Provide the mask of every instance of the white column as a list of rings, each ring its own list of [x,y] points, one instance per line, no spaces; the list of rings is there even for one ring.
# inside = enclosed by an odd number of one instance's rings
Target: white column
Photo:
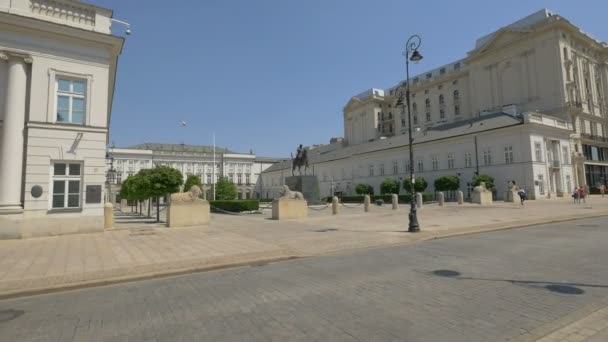
[[[5,106],[5,116],[2,128],[2,139],[0,142],[0,211],[22,210],[21,197],[23,162],[25,111],[26,107],[26,98],[27,68],[23,57],[12,57],[8,57],[7,82]]]

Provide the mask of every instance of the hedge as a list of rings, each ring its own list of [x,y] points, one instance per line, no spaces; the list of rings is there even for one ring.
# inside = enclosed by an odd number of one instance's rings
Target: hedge
[[[214,200],[210,201],[211,210],[216,212],[221,210],[225,211],[234,212],[250,211],[259,210],[259,200]]]
[[[340,203],[363,203],[364,199],[364,195],[357,195],[355,196],[345,196],[339,197]],[[379,199],[383,200],[386,203],[392,203],[392,195],[371,195],[370,198],[371,202],[374,202]],[[411,199],[410,195],[398,195],[398,203],[410,203]],[[423,193],[423,202],[430,202],[435,200],[434,194],[430,193]],[[327,203],[331,203],[332,199],[331,197],[327,197],[326,200]]]

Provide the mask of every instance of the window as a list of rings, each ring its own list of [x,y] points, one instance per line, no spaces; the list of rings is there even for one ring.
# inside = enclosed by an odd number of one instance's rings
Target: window
[[[429,122],[431,121],[431,108],[430,99],[427,98],[425,101],[425,107],[426,117],[426,121]]]
[[[428,79],[432,78],[432,73],[427,73],[426,75],[426,79]]]
[[[379,167],[380,175],[383,176],[384,174],[384,163],[380,163]]]
[[[457,63],[455,63],[454,66],[454,70],[459,70],[461,66],[461,63],[459,62]]]
[[[409,172],[410,170],[410,164],[409,160],[405,160],[404,163],[404,167],[405,173]]]
[[[206,176],[206,182],[207,184],[211,184],[212,182],[212,175],[208,173]]]
[[[454,115],[456,116],[460,115],[460,107],[459,105],[455,105],[454,108]]]
[[[448,169],[453,169],[454,167],[454,157],[453,153],[448,153],[447,158]]]
[[[418,119],[417,115],[414,115],[413,118],[413,124],[416,125],[418,124]]]
[[[465,155],[465,167],[472,167],[472,156],[471,152],[466,152]]]
[[[52,209],[79,208],[81,204],[80,195],[81,191],[80,187],[81,183],[81,165],[77,163],[55,163],[53,166],[53,182]]]
[[[438,157],[436,156],[432,156],[432,170],[434,171],[438,170]]]
[[[568,148],[567,146],[563,146],[562,149],[562,162],[565,164],[570,164],[569,159],[569,153]]]
[[[541,144],[540,142],[536,142],[534,143],[535,149],[535,161],[540,162],[542,162],[543,161],[542,156],[542,149]]]
[[[245,177],[246,181],[246,185],[250,185],[251,183],[250,174],[246,174]]]
[[[566,188],[569,192],[570,191],[573,189],[572,186],[571,177],[570,175],[566,175]]]
[[[459,94],[459,90],[454,90],[453,95],[453,100],[455,104],[458,104],[460,99]]]
[[[122,172],[118,172],[116,175],[116,184],[121,184],[122,182]]]
[[[541,174],[538,175],[538,180],[539,192],[542,196],[543,195],[545,194],[544,181],[544,176]]]
[[[564,47],[563,50],[564,58],[565,60],[569,60],[568,48],[566,47]]]
[[[237,183],[238,185],[242,185],[242,174],[238,173],[240,174],[237,174]]]
[[[393,174],[396,174],[394,175],[398,174],[398,163],[397,161],[393,161]]]
[[[492,165],[492,152],[490,148],[485,148],[483,152],[484,158],[484,165],[489,166],[487,165]]]
[[[419,82],[419,78],[417,76],[415,79],[414,77],[413,83],[416,84]]]
[[[446,70],[445,68],[440,68],[440,75],[441,75],[445,74]]]
[[[441,108],[440,111],[440,119],[445,119],[445,109]]]
[[[444,99],[444,95],[442,94],[440,95],[439,96],[439,102],[440,106],[444,105],[445,101]]]
[[[418,160],[418,165],[417,163],[418,171],[419,172],[420,172],[424,171],[424,167],[423,160]]]
[[[402,127],[405,127],[406,125],[405,118],[404,120],[402,117],[401,122]]]
[[[452,85],[457,85],[458,84],[458,80],[454,80],[452,83]]]
[[[510,146],[505,146],[504,150],[505,162],[506,164],[510,164],[514,162],[513,154],[513,150],[512,146],[508,145]]]
[[[59,122],[75,124],[85,124],[85,112],[86,84],[84,80],[58,79],[57,84],[56,121]]]
[[[374,167],[373,165],[369,165],[369,176],[374,176]]]

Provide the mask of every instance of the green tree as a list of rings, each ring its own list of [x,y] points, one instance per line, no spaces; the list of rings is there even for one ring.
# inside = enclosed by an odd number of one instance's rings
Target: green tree
[[[436,191],[455,191],[459,189],[460,187],[460,182],[458,177],[454,176],[443,176],[434,180],[434,186]]]
[[[193,185],[197,185],[198,186],[202,189],[202,182],[199,176],[193,175],[188,175],[188,176],[185,182],[183,191],[186,192],[188,192]]]
[[[236,199],[237,195],[237,189],[235,184],[226,177],[220,177],[216,184],[215,183],[216,189],[216,200],[232,200]]]
[[[479,186],[481,182],[484,182],[488,190],[493,190],[494,188],[494,178],[488,175],[482,174],[480,175],[474,176],[472,180],[472,185],[475,186]]]
[[[122,199],[126,199],[128,201],[135,201],[135,177],[133,176],[128,176],[122,183],[121,185],[120,196]],[[131,205],[131,210],[133,213],[133,208]]]
[[[387,178],[381,183],[380,188],[380,192],[382,195],[389,194],[398,194],[399,190],[399,183],[398,181],[393,179]]]
[[[180,171],[170,167],[164,166],[158,166],[154,168],[147,170],[144,177],[147,179],[149,190],[148,196],[156,198],[157,206],[157,222],[161,221],[159,216],[160,208],[159,201],[160,197],[168,195],[179,191],[180,187],[183,183],[183,177]]]
[[[359,195],[365,195],[365,194],[369,195],[373,195],[374,191],[373,186],[363,183],[359,183],[361,184],[357,184],[355,188],[355,192]]]
[[[428,185],[427,181],[422,177],[415,177],[415,183],[414,188],[415,192],[424,192]],[[411,193],[411,181],[409,177],[403,180],[403,186],[406,191]]]

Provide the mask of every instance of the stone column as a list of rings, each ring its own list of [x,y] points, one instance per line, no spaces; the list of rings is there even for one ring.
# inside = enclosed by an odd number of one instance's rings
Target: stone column
[[[5,114],[2,129],[2,139],[0,143],[0,211],[9,211],[22,210],[21,198],[23,163],[23,154],[26,101],[27,83],[27,69],[26,62],[31,62],[32,59],[14,56],[7,56],[0,53],[0,57],[8,58],[6,97],[4,111]]]
[[[371,199],[369,195],[364,195],[364,210],[365,212],[369,212],[370,208]]]
[[[332,201],[332,213],[333,215],[337,215],[339,212],[339,200],[337,196],[333,196]]]
[[[398,208],[398,195],[396,194],[392,194],[391,198],[392,202],[392,208],[393,210],[397,210]]]

